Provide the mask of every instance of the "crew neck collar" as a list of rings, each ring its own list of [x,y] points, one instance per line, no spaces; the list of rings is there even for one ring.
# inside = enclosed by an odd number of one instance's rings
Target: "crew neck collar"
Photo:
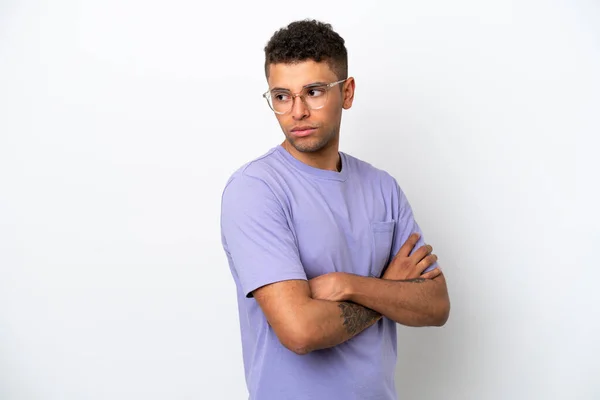
[[[288,162],[301,171],[319,178],[332,180],[343,181],[347,180],[348,170],[348,164],[346,156],[343,152],[339,152],[341,160],[342,168],[340,172],[322,169],[313,167],[297,159],[292,155],[280,144],[275,148]]]

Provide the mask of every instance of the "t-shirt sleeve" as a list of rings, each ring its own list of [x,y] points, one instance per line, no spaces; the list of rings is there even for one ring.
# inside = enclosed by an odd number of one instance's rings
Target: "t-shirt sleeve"
[[[402,190],[395,180],[394,181],[398,195],[398,218],[395,228],[392,252],[391,257],[394,257],[411,234],[415,233],[419,233],[420,237],[417,243],[410,254],[412,254],[421,247],[426,244],[422,231],[415,219],[412,208],[407,198]],[[436,262],[425,270],[423,273],[428,272],[438,267],[438,263]]]
[[[267,184],[259,178],[243,175],[239,175],[231,180],[223,192],[221,208],[221,228],[225,249],[232,261],[233,267],[238,276],[241,287],[246,297],[252,297],[252,291],[265,285],[286,280],[298,279],[306,280],[307,278],[301,262],[295,237],[289,226],[283,207]]]

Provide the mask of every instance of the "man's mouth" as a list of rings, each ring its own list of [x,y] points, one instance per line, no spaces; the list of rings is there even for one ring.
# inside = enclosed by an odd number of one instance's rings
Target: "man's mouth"
[[[309,135],[313,133],[317,130],[317,127],[311,126],[300,126],[292,129],[291,131],[294,136],[300,137],[304,137]]]

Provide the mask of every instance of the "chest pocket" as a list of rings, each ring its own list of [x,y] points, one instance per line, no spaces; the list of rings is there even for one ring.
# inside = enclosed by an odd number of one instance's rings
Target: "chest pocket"
[[[371,276],[379,278],[384,268],[390,259],[392,247],[394,231],[396,221],[392,220],[393,221],[379,222],[371,223],[372,243],[372,259],[369,274]]]

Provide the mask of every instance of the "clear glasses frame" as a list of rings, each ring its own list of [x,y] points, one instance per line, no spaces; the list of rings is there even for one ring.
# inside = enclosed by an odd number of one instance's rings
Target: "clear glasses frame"
[[[293,108],[296,96],[300,98],[308,109],[315,110],[323,108],[327,102],[329,90],[333,87],[341,83],[345,82],[348,78],[338,81],[323,85],[315,85],[313,84],[305,86],[300,93],[292,93],[287,90],[280,90],[274,91],[278,94],[282,94],[285,93],[291,97],[289,108],[285,111],[277,111],[272,103],[272,92],[273,91],[269,90],[262,95],[266,100],[269,106],[274,113],[281,115],[289,113]],[[323,104],[317,107],[313,107],[305,100],[309,90],[321,89],[325,91]]]

